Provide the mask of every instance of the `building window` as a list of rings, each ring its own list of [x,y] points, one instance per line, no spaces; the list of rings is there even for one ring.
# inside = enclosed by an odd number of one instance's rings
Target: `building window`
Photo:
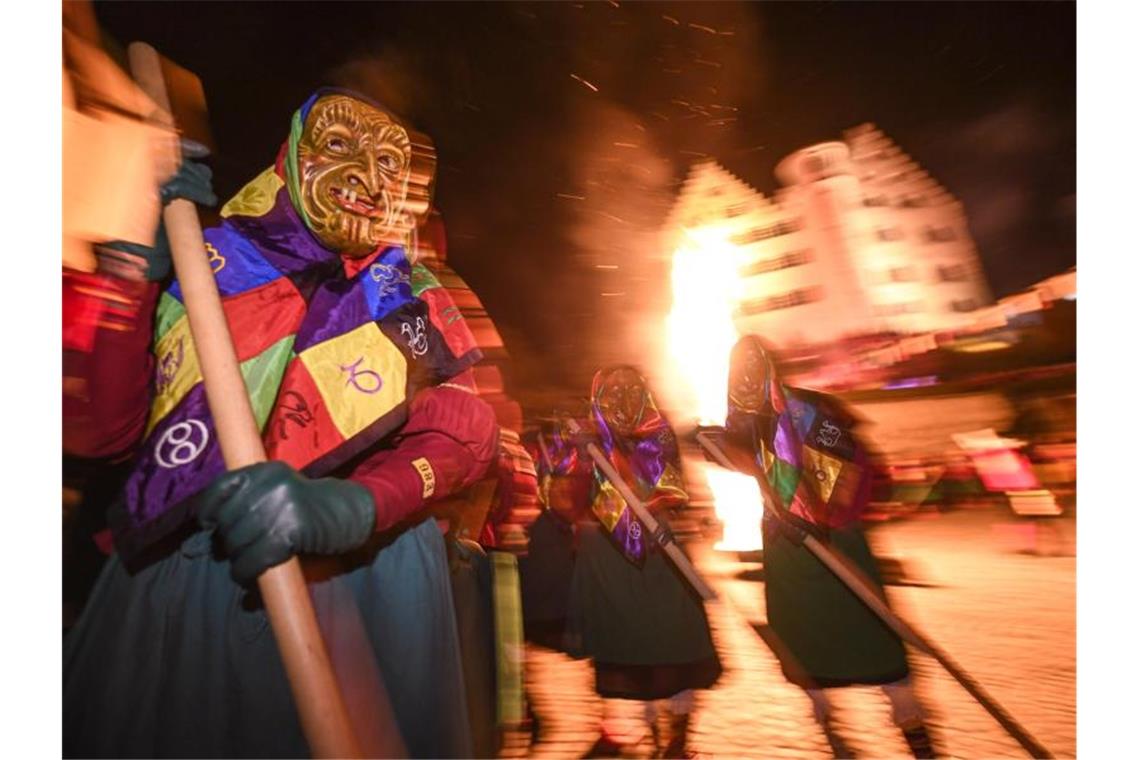
[[[902,199],[899,205],[908,208],[919,208],[927,205],[926,197],[919,195],[914,196],[907,196]]]
[[[874,312],[877,316],[886,317],[891,317],[898,316],[910,313],[917,313],[923,310],[922,303],[918,301],[913,301],[909,302],[901,302],[879,305],[874,307]]]
[[[878,196],[870,196],[864,197],[863,202],[864,206],[871,207],[880,207],[889,205],[887,197],[883,195]]]
[[[916,269],[911,266],[904,266],[902,267],[896,267],[889,270],[889,277],[891,282],[912,282],[918,279]]]
[[[765,227],[758,227],[732,237],[732,242],[741,245],[745,245],[798,231],[802,228],[802,221],[797,220],[783,220],[773,225]]]
[[[746,213],[748,209],[748,205],[744,203],[730,205],[726,209],[726,216],[729,218],[734,218],[742,215]]]
[[[881,241],[891,241],[903,239],[903,233],[901,229],[896,227],[890,228],[880,228],[876,230],[877,237]]]
[[[740,268],[740,275],[746,277],[784,269],[809,263],[813,260],[810,250],[804,249],[787,253],[778,257],[761,260]]]
[[[955,300],[950,303],[951,310],[957,312],[968,312],[973,311],[977,308],[977,304],[975,300],[971,298]]]
[[[937,272],[939,280],[943,282],[960,282],[968,279],[968,272],[965,266],[961,264],[955,264],[953,265],[945,265],[937,267]]]
[[[792,291],[767,298],[748,301],[740,305],[739,312],[743,315],[749,315],[784,309],[817,301],[822,298],[822,288],[817,286],[797,289]]]
[[[949,227],[943,227],[933,228],[928,226],[924,228],[923,235],[927,242],[946,242],[953,241],[956,236],[953,229]]]

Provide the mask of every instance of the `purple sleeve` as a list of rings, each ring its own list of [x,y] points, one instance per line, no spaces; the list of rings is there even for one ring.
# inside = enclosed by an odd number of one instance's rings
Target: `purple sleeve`
[[[426,503],[444,498],[470,486],[484,476],[497,454],[498,428],[492,408],[472,393],[456,387],[439,386],[423,390],[416,395],[410,406],[408,421],[396,436],[392,447],[381,449],[357,466],[349,478],[367,487],[373,495],[377,511],[376,532],[383,531],[420,509]]]

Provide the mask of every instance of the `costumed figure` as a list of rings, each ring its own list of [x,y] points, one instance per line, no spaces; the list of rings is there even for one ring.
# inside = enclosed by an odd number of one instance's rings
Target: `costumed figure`
[[[99,577],[85,611],[64,641],[64,754],[68,756],[296,757],[309,755],[281,658],[253,581],[266,569],[300,554],[317,617],[359,741],[371,756],[466,757],[473,755],[444,538],[424,505],[470,486],[483,476],[497,451],[497,429],[491,409],[455,379],[480,355],[463,321],[445,313],[454,305],[431,273],[416,263],[408,241],[425,194],[417,178],[430,172],[411,132],[379,106],[349,91],[319,90],[296,113],[277,160],[222,207],[222,224],[204,231],[205,243],[269,461],[228,472],[223,463],[177,281],[160,295],[153,325],[153,354],[114,352],[91,360],[115,368],[129,389],[139,374],[153,372],[150,392],[116,400],[113,386],[98,391],[120,411],[104,425],[106,436],[133,429],[141,435],[132,472],[109,514],[116,550]],[[141,314],[135,328],[144,330],[152,315]]]
[[[771,642],[787,679],[805,689],[812,702],[814,715],[839,755],[847,756],[841,738],[832,730],[830,705],[825,688],[862,684],[881,685],[892,706],[892,715],[916,757],[934,757],[924,722],[924,712],[915,695],[902,640],[802,544],[807,532],[853,563],[873,583],[883,600],[882,581],[859,521],[871,494],[872,474],[865,448],[851,432],[856,420],[831,396],[782,384],[769,353],[755,336],[745,336],[733,348],[730,367],[727,430],[730,456],[743,463],[743,470],[765,478],[778,500],[783,521],[766,512],[763,520],[765,591],[768,621],[777,641]]]
[[[663,757],[687,757],[687,736],[696,690],[711,687],[722,673],[701,599],[683,580],[610,481],[594,465],[588,517],[579,523],[578,550],[570,591],[568,619],[568,640],[571,654],[593,658],[597,692],[604,700],[621,699],[642,701],[655,744]],[[630,366],[614,366],[595,373],[591,394],[591,422],[602,452],[621,476],[659,520],[666,524],[666,511],[687,503],[675,434],[655,404],[644,378]],[[622,744],[603,718],[602,736],[591,751],[591,756],[616,756]],[[670,736],[664,749],[660,745],[655,700],[669,699]],[[605,714],[613,716],[612,705],[606,705]]]

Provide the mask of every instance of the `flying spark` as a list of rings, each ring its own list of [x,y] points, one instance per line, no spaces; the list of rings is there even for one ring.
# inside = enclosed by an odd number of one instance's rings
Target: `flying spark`
[[[570,76],[595,92],[600,91],[597,87],[575,74],[571,74]]]

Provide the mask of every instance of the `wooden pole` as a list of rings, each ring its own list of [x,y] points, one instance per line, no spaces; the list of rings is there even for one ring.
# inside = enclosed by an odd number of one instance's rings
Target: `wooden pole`
[[[848,560],[832,550],[809,533],[804,533],[804,546],[833,573],[890,628],[903,639],[934,658],[968,691],[1033,758],[1053,758],[1052,754],[1019,723],[965,671],[931,640],[921,634],[888,608],[872,582]],[[756,471],[752,473],[763,491],[764,510],[783,523],[787,521],[776,505],[780,503],[763,473]],[[726,469],[740,471],[705,431],[697,433],[698,444]]]
[[[587,452],[630,507],[651,535],[658,535],[659,523],[637,495],[630,488],[594,442],[587,442],[586,446]],[[717,600],[717,594],[696,571],[688,558],[674,540],[658,544],[692,587],[705,601]],[[568,428],[574,436],[581,435],[582,429],[574,419],[567,419]]]
[[[163,217],[205,385],[208,402],[227,469],[233,469],[266,461],[262,439],[251,408],[212,271],[206,256],[200,223],[194,203],[179,198],[166,206]],[[297,557],[264,572],[257,581],[288,676],[304,733],[315,756],[321,758],[362,757],[315,616]],[[128,47],[131,70],[142,89],[163,109],[159,116],[166,127],[173,127],[160,57],[153,47],[136,41]]]

